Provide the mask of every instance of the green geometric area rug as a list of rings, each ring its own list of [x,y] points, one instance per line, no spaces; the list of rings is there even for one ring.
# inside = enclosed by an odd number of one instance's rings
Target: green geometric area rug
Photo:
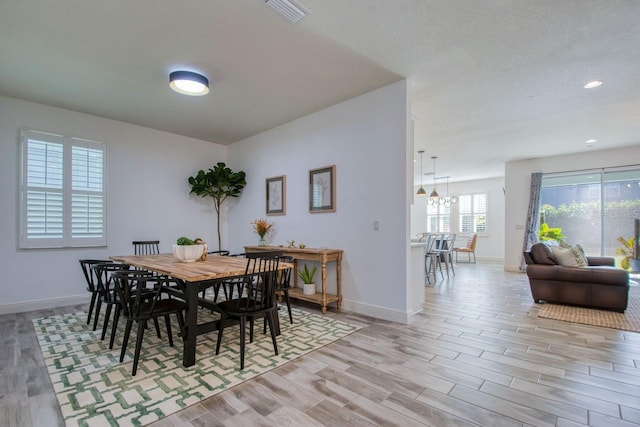
[[[188,368],[182,367],[182,342],[173,328],[175,347],[169,347],[164,321],[160,320],[161,339],[157,338],[153,324],[146,330],[136,377],[131,376],[133,353],[135,346],[135,324],[131,334],[124,363],[118,363],[123,329],[119,329],[113,351],[108,349],[109,333],[104,341],[100,340],[101,328],[94,332],[86,323],[87,312],[33,319],[33,323],[50,377],[67,426],[140,426],[149,424],[303,355],[340,339],[356,331],[360,327],[345,322],[293,309],[294,324],[290,324],[286,310],[279,310],[281,333],[277,338],[279,355],[275,357],[269,333],[262,335],[262,321],[256,321],[254,342],[246,345],[244,371],[239,371],[239,329],[238,325],[225,328],[220,354],[215,356],[216,331],[197,337],[196,364]],[[199,322],[205,320],[200,316],[211,316],[209,311],[199,310]]]

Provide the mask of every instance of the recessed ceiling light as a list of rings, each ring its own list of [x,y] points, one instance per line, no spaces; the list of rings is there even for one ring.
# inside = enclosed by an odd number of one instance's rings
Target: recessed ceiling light
[[[598,141],[595,139],[589,139],[591,140],[587,140],[586,143],[587,144],[589,145],[594,143]]]
[[[206,77],[197,73],[188,71],[175,71],[170,74],[170,87],[175,91],[184,95],[197,96],[206,95],[209,91],[209,82]]]
[[[592,89],[600,86],[604,83],[602,81],[598,80],[593,80],[595,81],[591,81],[585,84],[584,87],[586,89]]]

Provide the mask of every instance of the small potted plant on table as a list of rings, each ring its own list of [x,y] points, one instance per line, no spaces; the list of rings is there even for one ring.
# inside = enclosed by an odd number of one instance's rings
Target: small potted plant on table
[[[315,294],[315,289],[314,276],[316,272],[317,267],[314,266],[313,268],[309,269],[306,263],[302,270],[298,271],[298,275],[303,282],[303,295],[311,295]]]
[[[175,257],[184,262],[192,262],[206,258],[207,246],[203,239],[197,238],[193,240],[185,236],[183,236],[177,239],[176,244],[173,245],[173,253]]]

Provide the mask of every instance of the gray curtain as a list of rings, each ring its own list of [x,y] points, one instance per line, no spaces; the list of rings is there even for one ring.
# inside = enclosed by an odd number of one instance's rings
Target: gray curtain
[[[538,233],[539,225],[540,197],[542,174],[543,173],[537,172],[531,174],[531,178],[529,204],[525,229],[523,247],[523,252],[529,250],[532,245],[538,242]],[[522,257],[520,267],[521,272],[526,270],[526,264]]]

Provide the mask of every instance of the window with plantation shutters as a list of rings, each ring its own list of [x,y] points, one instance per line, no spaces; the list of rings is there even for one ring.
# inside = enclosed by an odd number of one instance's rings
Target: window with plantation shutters
[[[22,175],[20,215],[21,221],[20,248],[86,247],[106,245],[105,196],[104,176],[106,161],[104,144],[83,139],[27,130],[21,130]]]
[[[487,195],[484,193],[479,193],[477,194],[471,194],[461,195],[459,198],[459,231],[462,233],[478,233],[483,234],[487,232]]]

